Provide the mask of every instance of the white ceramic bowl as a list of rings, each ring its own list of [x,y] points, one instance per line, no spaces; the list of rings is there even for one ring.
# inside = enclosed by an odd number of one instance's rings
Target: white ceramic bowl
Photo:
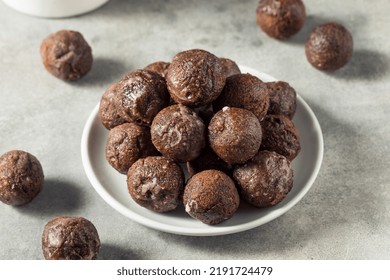
[[[26,14],[39,17],[55,18],[68,17],[74,16],[89,12],[93,10],[98,8],[110,0],[3,0],[7,5],[20,12]]]
[[[298,157],[294,159],[292,165],[294,172],[294,185],[291,191],[283,201],[275,206],[263,209],[258,209],[242,203],[237,212],[231,219],[214,226],[206,225],[190,217],[184,210],[183,205],[171,212],[161,214],[150,211],[140,206],[133,201],[127,191],[126,176],[119,173],[108,164],[105,158],[105,146],[108,132],[100,122],[98,114],[99,104],[94,108],[87,121],[83,133],[81,143],[81,152],[84,169],[92,185],[101,197],[113,208],[127,217],[143,225],[159,230],[176,234],[200,236],[223,235],[247,230],[264,224],[284,214],[301,200],[311,187],[319,171],[323,156],[323,139],[320,126],[314,114],[306,102],[298,94],[297,99],[297,110],[293,120],[299,132],[301,140],[301,150]],[[241,66],[240,68],[243,73],[251,73],[266,82],[275,80],[275,78],[247,67]]]

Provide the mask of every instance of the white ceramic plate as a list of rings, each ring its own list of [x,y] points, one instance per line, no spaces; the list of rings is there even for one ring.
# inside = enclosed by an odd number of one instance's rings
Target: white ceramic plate
[[[3,0],[3,2],[19,12],[33,16],[49,18],[59,18],[75,16],[89,12],[98,8],[110,0],[43,0]]]
[[[275,206],[265,209],[258,209],[242,203],[236,214],[229,220],[215,226],[208,226],[192,218],[180,207],[174,211],[163,214],[156,213],[141,207],[132,200],[127,191],[126,176],[119,173],[108,164],[105,158],[105,146],[108,132],[100,122],[98,115],[99,104],[95,107],[87,121],[83,132],[81,146],[82,159],[85,171],[92,185],[102,198],[115,209],[127,217],[141,224],[158,230],[177,234],[199,236],[223,235],[247,230],[264,224],[284,214],[296,204],[305,195],[312,185],[319,171],[323,155],[323,139],[320,126],[313,112],[304,100],[298,94],[297,101],[297,110],[293,120],[300,134],[302,148],[297,158],[293,161],[294,177],[294,185],[291,191],[283,201]],[[257,76],[265,82],[277,80],[275,78],[247,67],[241,66],[241,72],[250,73]]]

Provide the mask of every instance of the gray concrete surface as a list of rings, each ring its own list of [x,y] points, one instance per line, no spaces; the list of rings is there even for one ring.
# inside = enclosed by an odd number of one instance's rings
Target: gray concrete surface
[[[327,0],[305,1],[308,15],[305,27],[298,35],[285,42],[274,41],[259,31],[254,20],[257,1],[219,0],[165,0],[113,0],[99,10],[79,17],[53,20],[29,17],[11,10],[0,1],[0,154],[13,149],[21,149],[31,152],[39,158],[44,168],[46,179],[44,190],[31,204],[18,208],[0,204],[0,259],[41,259],[40,238],[45,223],[55,215],[82,215],[93,221],[100,233],[102,244],[100,259],[390,259],[390,59],[389,18],[390,2],[386,0],[365,1],[361,0]],[[126,72],[146,65],[156,60],[169,60],[178,51],[195,47],[204,48],[218,55],[232,58],[240,64],[255,68],[291,83],[313,109],[323,129],[325,148],[323,164],[319,175],[312,188],[302,201],[283,216],[263,226],[237,234],[215,237],[194,237],[173,235],[146,228],[122,216],[105,203],[91,186],[83,170],[80,152],[81,133],[87,118],[107,86]],[[43,69],[39,54],[40,41],[50,33],[65,28],[81,31],[92,46],[95,60],[92,71],[83,79],[74,83],[66,83],[54,78]],[[304,55],[304,40],[315,25],[331,20],[342,22],[353,34],[355,45],[354,55],[349,65],[340,71],[330,74],[317,71],[308,64]]]

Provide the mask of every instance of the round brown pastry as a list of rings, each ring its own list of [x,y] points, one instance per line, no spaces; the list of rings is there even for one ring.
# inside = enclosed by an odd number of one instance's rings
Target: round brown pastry
[[[231,173],[230,172],[230,165],[229,165],[216,155],[211,148],[207,147],[206,147],[196,159],[190,162],[187,162],[186,166],[190,177],[191,177],[195,174],[202,171],[212,169],[219,170],[227,174]]]
[[[151,128],[151,135],[153,144],[161,154],[176,161],[185,162],[190,161],[194,159],[198,156],[205,145],[205,125],[199,116],[191,109],[181,104],[177,104],[165,108],[158,113],[154,119]]]
[[[88,73],[92,66],[93,60],[91,48],[80,33],[76,31],[66,30],[61,30],[50,35],[44,39],[40,47],[40,52],[44,66],[51,74],[60,79],[71,81],[79,79]]]
[[[224,107],[221,111],[217,112],[211,121],[208,127],[208,136],[210,145],[214,152],[222,159],[229,164],[244,163],[255,155],[259,150],[262,139],[262,130],[258,118],[251,112],[245,109],[229,107]]]
[[[263,137],[261,145],[261,150],[265,150],[274,151],[286,157],[291,161],[299,154],[301,148],[300,144],[300,140],[298,132],[295,126],[292,121],[283,115],[267,115],[261,124],[263,131]]]
[[[316,68],[320,70],[333,71],[338,69],[346,65],[352,57],[353,49],[353,41],[352,36],[346,28],[340,24],[331,22],[316,27],[310,34],[305,46],[305,51],[308,61]]]
[[[226,78],[233,75],[240,74],[241,72],[238,66],[233,60],[226,58],[219,58],[221,63],[222,63],[223,69],[224,74],[225,72],[225,76]]]
[[[165,80],[158,74],[152,71],[146,70],[136,70],[129,73],[118,82],[117,91],[117,104],[120,114],[125,121],[130,122],[134,122],[140,125],[150,125],[154,117],[160,110],[168,105],[169,101],[169,94],[167,90]]]
[[[268,92],[270,100],[270,105],[267,114],[272,114],[277,115],[282,114],[286,116],[290,119],[292,119],[295,113],[297,104],[296,103],[296,93],[294,89],[287,83],[282,81],[278,81],[276,82],[272,82],[266,83],[268,88]]]
[[[166,77],[168,89],[173,100],[178,103],[193,107],[197,107],[209,104],[217,98],[223,89],[226,79],[222,64],[219,58],[212,54],[206,51],[198,49],[189,50],[181,52],[175,55],[168,69],[168,72]]]
[[[135,202],[141,206],[156,212],[167,212],[175,209],[179,204],[184,185],[184,175],[181,167],[171,160],[164,157],[148,157],[143,159],[139,159],[129,170],[127,176],[127,184],[129,193]]]
[[[148,70],[149,70],[157,73],[164,78],[166,78],[166,73],[167,75],[168,68],[170,64],[169,62],[158,61],[148,65],[143,69]]]
[[[216,111],[220,110],[225,106],[241,108],[247,109],[253,113],[258,117],[259,121],[261,121],[267,113],[269,106],[269,99],[267,87],[260,79],[250,74],[237,74],[227,78],[225,86],[221,94],[218,98],[214,103],[214,108]]]
[[[99,117],[102,123],[107,129],[111,129],[121,124],[125,123],[125,121],[120,115],[118,112],[117,104],[116,100],[117,96],[116,97],[117,93],[116,90],[117,84],[112,84],[105,92],[102,97],[100,102],[99,111]]]
[[[95,226],[88,220],[82,217],[58,216],[47,223],[42,234],[42,248],[45,259],[50,260],[91,260],[96,259],[100,248],[100,240]]]
[[[284,40],[299,32],[299,31],[304,25],[306,15],[305,10],[305,6],[301,0],[261,0],[258,5],[256,12],[258,26],[269,36],[280,40]]]
[[[131,165],[139,159],[152,155],[156,155],[157,152],[151,141],[150,131],[148,127],[139,126],[133,123],[126,123],[115,127],[109,131],[106,146],[106,159],[111,166],[121,173],[126,174]]]
[[[238,208],[239,204],[239,196],[234,183],[231,178],[222,172],[217,170],[207,170],[196,174],[189,180],[185,188],[183,198],[183,203],[185,207],[185,211],[194,218],[206,224],[213,225],[218,224],[226,220],[231,218]]]
[[[267,207],[275,205],[283,200],[290,191],[293,185],[293,171],[289,160],[285,157],[274,152],[266,151],[260,151],[255,157],[243,165],[236,167],[233,172],[234,178],[238,185],[240,193],[243,199],[255,207]]]
[[[6,204],[17,206],[26,204],[33,200],[41,191],[44,181],[44,176],[41,164],[36,157],[26,152],[18,150],[13,150],[3,154],[0,158],[0,201]]]

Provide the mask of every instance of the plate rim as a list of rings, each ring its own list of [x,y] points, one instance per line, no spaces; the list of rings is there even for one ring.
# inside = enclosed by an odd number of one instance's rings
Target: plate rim
[[[318,120],[310,107],[298,93],[297,98],[310,117],[318,137],[318,148],[316,156],[317,160],[313,171],[307,180],[307,182],[302,188],[283,208],[274,210],[269,214],[264,217],[243,224],[224,227],[209,226],[202,228],[189,228],[181,227],[164,223],[150,219],[130,210],[118,202],[111,194],[107,192],[105,188],[100,182],[93,169],[89,154],[89,140],[92,128],[98,116],[99,106],[100,102],[96,105],[90,114],[84,127],[81,140],[81,154],[84,170],[92,186],[105,202],[117,211],[126,217],[138,223],[150,228],[161,231],[180,235],[199,236],[208,236],[225,235],[245,231],[265,224],[281,216],[287,212],[299,202],[306,194],[312,186],[319,172],[323,161],[324,145],[322,130]],[[260,76],[267,77],[267,79],[277,81],[277,79],[265,73],[263,73],[252,68],[240,65],[239,67],[243,72],[247,72],[258,77]]]

